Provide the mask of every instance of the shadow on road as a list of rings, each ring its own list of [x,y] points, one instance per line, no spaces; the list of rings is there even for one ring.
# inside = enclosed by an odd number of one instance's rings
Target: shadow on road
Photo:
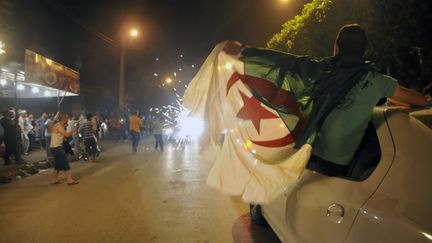
[[[270,227],[257,226],[251,223],[250,215],[247,213],[239,217],[234,223],[232,227],[232,235],[234,243],[281,243],[277,237]]]

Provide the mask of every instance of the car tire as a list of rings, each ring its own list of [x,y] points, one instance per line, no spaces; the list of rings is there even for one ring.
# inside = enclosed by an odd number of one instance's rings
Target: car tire
[[[256,225],[262,226],[266,226],[268,225],[262,213],[261,205],[255,204],[250,204],[250,215],[252,223]]]

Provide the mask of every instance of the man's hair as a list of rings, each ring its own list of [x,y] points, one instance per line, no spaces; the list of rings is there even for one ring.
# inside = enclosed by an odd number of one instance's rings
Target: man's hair
[[[88,113],[86,117],[89,121],[93,116],[93,114],[92,113]]]
[[[68,115],[64,113],[60,113],[58,117],[58,121],[60,121],[69,119],[69,116]]]
[[[361,26],[357,24],[349,24],[344,26],[339,30],[335,43],[339,47],[339,51],[338,55],[349,56],[359,57],[363,57],[365,53],[367,45],[367,39],[365,30]]]

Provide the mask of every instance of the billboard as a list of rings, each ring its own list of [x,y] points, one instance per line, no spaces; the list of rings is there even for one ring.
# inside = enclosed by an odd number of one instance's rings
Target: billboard
[[[26,83],[29,83],[42,86],[47,87],[65,92],[65,95],[71,96],[75,95],[79,95],[80,91],[80,76],[78,72],[74,70],[64,66],[30,50],[25,50],[25,79]]]

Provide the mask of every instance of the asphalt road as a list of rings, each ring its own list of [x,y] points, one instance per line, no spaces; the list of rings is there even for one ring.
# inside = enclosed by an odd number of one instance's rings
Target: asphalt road
[[[174,242],[262,242],[269,243],[278,241],[272,231],[267,228],[251,226],[248,214],[248,205],[235,198],[222,195],[206,186],[205,180],[211,165],[201,162],[198,153],[199,149],[197,145],[188,145],[182,150],[178,150],[172,145],[166,145],[165,152],[154,151],[151,140],[145,140],[136,155],[131,154],[129,143],[120,143],[105,150],[96,162],[72,162],[72,175],[80,181],[80,185],[68,186],[64,180],[58,185],[49,185],[50,172],[43,173],[12,183],[0,186],[0,242]]]

